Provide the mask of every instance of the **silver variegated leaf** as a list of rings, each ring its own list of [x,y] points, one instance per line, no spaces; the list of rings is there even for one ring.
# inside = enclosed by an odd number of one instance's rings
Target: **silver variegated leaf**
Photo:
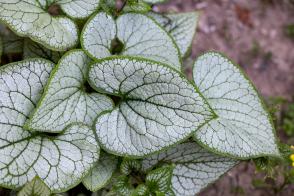
[[[50,196],[51,194],[51,192],[48,186],[37,176],[33,179],[33,180],[29,182],[21,189],[17,195],[18,196]]]
[[[118,54],[133,56],[142,57],[154,60],[159,62],[168,64],[180,70],[181,66],[180,53],[174,41],[167,32],[150,18],[144,15],[136,13],[129,13],[121,15],[115,20],[109,15],[103,12],[100,12],[91,18],[85,26],[82,33],[81,38],[82,47],[94,58],[98,59],[111,56],[113,52],[113,45],[115,40],[118,39],[123,45],[122,51]]]
[[[168,33],[173,37],[176,43],[179,48],[182,57],[185,57],[192,46],[193,39],[196,33],[196,30],[199,18],[199,13],[197,12],[178,13],[174,14],[167,14],[163,15],[152,12],[151,11],[148,15],[150,16],[158,22],[161,26],[165,28]]]
[[[97,115],[106,110],[112,109],[113,105],[112,100],[106,96],[98,93],[88,92],[85,85],[87,81],[87,75],[89,66],[91,59],[81,50],[72,50],[63,56],[54,70],[46,87],[43,95],[31,117],[26,126],[29,130],[36,130],[46,132],[61,132],[65,127],[74,122],[80,122],[92,126]]]
[[[117,177],[117,178],[112,188],[115,193],[115,195],[126,196],[133,196],[135,190],[133,186],[130,184],[128,176],[123,176],[125,175],[121,176]]]
[[[191,142],[186,142],[158,154],[153,155],[144,159],[142,163],[143,170],[149,170],[158,164],[173,164],[174,166],[173,173],[171,181],[171,187],[176,196],[190,196],[194,195],[199,192],[208,185],[216,180],[222,175],[238,163],[234,160],[216,155],[206,150],[199,146],[195,143]]]
[[[25,37],[29,37],[33,40],[40,43],[50,49],[55,50],[61,51],[66,50],[73,47],[77,44],[78,40],[78,30],[75,24],[71,19],[64,17],[54,17],[49,14],[41,5],[39,1],[33,0],[0,0],[0,20],[9,26],[14,32],[20,36]]]
[[[199,89],[217,114],[218,118],[206,124],[197,131],[195,135],[195,140],[217,152],[230,155],[235,157],[247,159],[247,158],[267,155],[272,156],[279,156],[279,153],[275,137],[275,131],[270,117],[265,108],[254,87],[248,79],[243,74],[240,69],[233,64],[230,60],[218,53],[210,52],[199,57],[194,66],[193,70],[194,80]]]
[[[91,66],[89,73],[89,81],[92,87],[99,91],[121,97],[122,100],[119,105],[112,110],[99,116],[96,122],[96,132],[100,143],[106,150],[115,154],[133,157],[142,157],[148,154],[156,152],[187,138],[199,127],[213,118],[214,116],[211,110],[193,84],[191,83],[179,72],[166,65],[144,59],[138,58],[122,57],[112,57],[101,60]]]
[[[99,149],[92,130],[85,125],[77,124],[71,125],[59,135],[55,136],[51,136],[38,132],[32,133],[24,129],[23,126],[42,95],[44,87],[48,80],[53,64],[47,60],[39,59],[31,59],[9,64],[0,68],[0,127],[1,131],[0,136],[0,186],[14,189],[19,188],[30,181],[38,175],[53,192],[59,192],[67,190],[80,182],[82,178],[89,170],[99,158]]]
[[[54,3],[57,3],[65,13],[69,16],[73,18],[77,18],[81,19],[85,18],[89,16],[97,10],[99,6],[100,0],[54,0]]]
[[[112,155],[104,153],[101,153],[99,160],[87,175],[82,181],[85,187],[89,190],[93,192],[95,192],[104,187],[111,181],[113,175],[117,168],[117,165],[118,161],[116,157]]]
[[[134,159],[124,158],[120,166],[120,172],[125,175],[129,175],[133,171],[137,172],[141,170],[141,161],[137,159]]]

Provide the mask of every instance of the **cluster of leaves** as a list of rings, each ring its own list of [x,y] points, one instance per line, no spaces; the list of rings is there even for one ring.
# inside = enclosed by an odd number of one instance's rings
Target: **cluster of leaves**
[[[220,53],[209,52],[200,56],[193,65],[193,81],[189,81],[182,72],[182,62],[191,47],[198,19],[198,13],[159,14],[151,11],[152,4],[161,2],[165,0],[134,0],[124,1],[118,10],[116,0],[0,0],[0,21],[16,34],[6,33],[7,27],[1,27],[1,52],[9,56],[9,49],[12,44],[18,44],[12,48],[23,54],[24,60],[7,64],[0,68],[0,186],[17,190],[26,185],[20,192],[20,195],[34,194],[45,195],[67,191],[81,182],[90,190],[94,192],[111,185],[109,194],[130,195],[194,195],[232,168],[241,160],[267,156],[272,157],[280,157],[272,121],[267,112],[254,87],[238,67]]]

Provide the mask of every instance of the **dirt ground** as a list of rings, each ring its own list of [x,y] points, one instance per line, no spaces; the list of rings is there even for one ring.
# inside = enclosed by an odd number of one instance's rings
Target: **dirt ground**
[[[154,8],[161,11],[178,12],[201,11],[201,15],[197,32],[197,36],[194,40],[191,56],[194,59],[202,53],[206,51],[213,50],[219,51],[224,53],[234,61],[243,67],[261,94],[266,97],[275,97],[279,96],[291,100],[294,94],[294,40],[287,36],[285,32],[285,26],[294,23],[294,4],[289,3],[292,0],[169,0],[171,1]],[[287,186],[278,194],[267,188],[257,188],[252,185],[253,179],[259,179],[263,180],[264,176],[260,174],[256,174],[253,163],[241,163],[218,181],[211,185],[200,194],[202,196],[224,196],[239,195],[262,196],[280,195],[287,196],[294,195],[294,185]],[[192,71],[188,69],[188,73]]]

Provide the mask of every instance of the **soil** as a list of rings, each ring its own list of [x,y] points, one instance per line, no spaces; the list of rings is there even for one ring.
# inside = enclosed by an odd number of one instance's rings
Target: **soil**
[[[260,93],[265,97],[282,97],[291,101],[294,94],[294,38],[289,37],[285,32],[287,25],[294,24],[294,4],[289,3],[292,0],[170,0],[169,2],[158,6],[153,9],[166,12],[178,12],[201,11],[201,15],[196,37],[194,40],[191,54],[191,58],[194,59],[205,51],[213,50],[221,52],[225,54],[243,68],[255,85]],[[294,195],[294,185],[289,185],[279,191],[266,187],[259,187],[253,186],[252,182],[257,179],[264,181],[266,180],[263,174],[257,174],[253,162],[242,162],[225,175],[219,180],[204,190],[200,195],[203,196],[231,196],[236,195],[265,196],[277,195],[286,196]],[[275,186],[279,186],[279,183],[283,183],[283,179],[282,175],[276,175],[276,182],[267,182],[268,184],[275,183]],[[191,74],[191,68],[187,67],[187,73]],[[284,136],[281,140],[286,140]]]

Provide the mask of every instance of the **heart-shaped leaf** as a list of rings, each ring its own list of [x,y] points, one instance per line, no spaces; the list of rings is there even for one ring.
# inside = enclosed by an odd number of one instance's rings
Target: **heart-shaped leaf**
[[[39,1],[35,0],[0,0],[0,20],[6,24],[15,32],[20,36],[25,37],[29,37],[33,40],[51,49],[60,51],[69,49],[76,45],[78,40],[78,32],[77,28],[75,24],[71,19],[64,17],[54,17],[49,14],[41,5]]]
[[[148,15],[150,16],[158,22],[161,26],[165,28],[168,33],[173,37],[176,43],[179,48],[182,57],[185,57],[187,54],[192,45],[193,39],[196,33],[196,28],[198,23],[199,17],[199,13],[197,12],[180,13],[174,14],[170,14],[162,15],[152,12],[151,11]]]
[[[94,164],[98,160],[99,154],[99,148],[96,142],[93,131],[85,125],[75,124],[68,127],[64,132],[57,136],[49,136],[44,133],[36,132],[32,133],[24,129],[23,126],[41,96],[44,87],[47,82],[53,66],[51,62],[41,59],[33,59],[9,64],[0,68],[0,127],[1,131],[0,136],[0,186],[14,189],[22,186],[32,180],[35,176],[39,176],[53,192],[65,191],[80,182],[82,178]]]
[[[91,59],[81,50],[72,50],[63,56],[59,63],[55,68],[45,89],[45,91],[41,99],[27,124],[27,128],[31,130],[36,130],[46,132],[61,132],[65,127],[74,122],[80,122],[92,126],[97,115],[106,110],[110,110],[113,106],[112,100],[106,96],[95,92],[87,92],[88,87],[84,85],[87,81],[87,76],[89,65]]]
[[[21,189],[17,195],[18,196],[50,196],[51,194],[51,192],[48,186],[37,176],[34,179],[28,183]]]
[[[235,166],[237,162],[231,159],[223,157],[213,154],[202,148],[195,143],[191,142],[180,144],[178,146],[171,148],[164,152],[150,156],[143,160],[142,165],[145,170],[150,169],[159,163],[162,164],[173,164],[174,166],[173,173],[171,181],[171,186],[174,193],[178,196],[186,196],[194,195],[199,192],[208,185],[213,182],[230,169]]]
[[[181,63],[179,50],[173,40],[163,28],[161,27],[150,18],[144,15],[136,13],[128,13],[120,16],[115,20],[109,15],[103,12],[101,12],[91,18],[85,26],[82,33],[81,38],[82,47],[88,52],[90,56],[97,59],[107,57],[116,54],[143,57],[168,64],[178,69],[181,69]]]
[[[83,183],[87,189],[93,192],[95,192],[102,188],[109,183],[117,167],[118,160],[115,156],[104,153],[101,153],[99,160],[92,169],[83,180]]]
[[[219,53],[210,52],[199,57],[194,66],[193,73],[195,82],[199,89],[217,114],[218,118],[208,123],[199,129],[195,135],[196,140],[215,151],[241,158],[246,158],[268,155],[275,156],[279,156],[279,152],[276,143],[274,129],[269,115],[266,111],[263,104],[258,95],[254,87],[251,83],[233,63]]]
[[[123,57],[110,57],[99,61],[91,66],[89,73],[89,81],[92,87],[99,91],[117,96],[122,99],[119,105],[112,110],[99,116],[96,122],[96,131],[100,142],[106,150],[115,154],[134,157],[141,157],[154,152],[161,150],[182,140],[187,138],[199,127],[214,117],[212,112],[193,84],[188,81],[182,74],[168,66],[160,63],[139,58]]]

